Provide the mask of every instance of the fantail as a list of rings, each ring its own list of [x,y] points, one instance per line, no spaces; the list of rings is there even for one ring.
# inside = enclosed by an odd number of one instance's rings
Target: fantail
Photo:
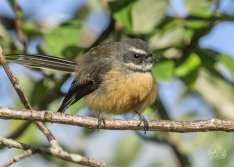
[[[141,114],[147,106],[151,104],[155,101],[157,94],[157,86],[151,72],[152,67],[155,60],[150,49],[145,42],[139,39],[126,39],[119,42],[113,42],[102,44],[93,48],[89,51],[76,62],[50,56],[40,55],[8,55],[6,56],[8,60],[23,65],[36,68],[44,68],[75,73],[75,77],[67,94],[57,112],[64,112],[68,107],[84,97],[87,106],[90,110],[99,112],[100,113],[123,114],[128,113],[138,113],[140,118],[139,126],[143,121],[145,130],[148,130],[148,123],[144,116]],[[102,122],[105,124],[103,117],[99,113],[98,122],[98,126],[99,128]]]

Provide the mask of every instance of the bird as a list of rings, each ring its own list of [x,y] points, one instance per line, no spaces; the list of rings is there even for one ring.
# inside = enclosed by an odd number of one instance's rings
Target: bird
[[[74,79],[66,95],[57,111],[64,113],[68,107],[80,100],[83,97],[86,105],[90,110],[98,113],[98,130],[103,122],[105,127],[105,121],[103,113],[118,115],[130,113],[134,113],[139,115],[139,127],[143,122],[145,133],[149,127],[147,119],[143,116],[143,111],[156,100],[158,86],[152,74],[152,68],[155,61],[152,51],[149,47],[146,42],[140,39],[128,38],[120,41],[104,43],[92,48],[78,59],[77,61],[73,61],[60,58],[54,56],[42,55],[8,54],[6,57],[8,61],[24,65],[25,66],[36,68],[43,68],[62,71],[72,73],[74,74]]]

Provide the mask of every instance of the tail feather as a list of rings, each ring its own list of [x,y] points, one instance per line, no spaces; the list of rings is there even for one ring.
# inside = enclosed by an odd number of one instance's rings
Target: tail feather
[[[77,62],[60,58],[52,56],[42,55],[34,55],[12,54],[8,54],[7,56],[6,54],[6,59],[10,62],[11,62],[23,65],[28,67],[35,68],[43,68],[45,69],[56,70],[71,73],[71,72],[75,72],[77,65],[78,65]]]

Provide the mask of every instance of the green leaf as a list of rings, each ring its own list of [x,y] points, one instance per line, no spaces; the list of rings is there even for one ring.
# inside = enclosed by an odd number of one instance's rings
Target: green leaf
[[[117,21],[129,31],[131,32],[132,31],[131,14],[132,7],[135,1],[136,0],[132,1],[115,0],[113,1],[109,1],[109,5],[112,11],[113,17],[116,21]]]
[[[154,29],[157,25],[159,25],[165,16],[165,13],[167,9],[168,5],[168,0],[156,0],[158,1],[152,0],[138,0],[134,5],[132,9],[132,14],[131,12],[132,19],[133,31],[136,33],[140,33],[140,34],[144,33],[148,33]]]
[[[44,34],[44,47],[45,51],[47,54],[61,56],[63,52],[64,49],[70,46],[72,46],[76,45],[80,34],[81,23],[80,22],[76,20],[77,21],[73,21],[66,24],[61,25],[58,27],[52,30],[51,32],[47,33]]]
[[[152,72],[153,70],[153,74],[157,80],[161,81],[168,82],[170,81],[173,75],[174,67],[174,62],[171,60],[167,61],[161,62],[158,63],[154,66]]]
[[[191,53],[188,57],[180,66],[176,68],[175,73],[178,77],[180,77],[183,81],[188,87],[192,87],[198,75],[199,70],[201,65],[201,61],[198,55],[194,53]]]
[[[176,68],[175,73],[177,76],[182,77],[187,75],[199,67],[201,63],[201,61],[198,55],[194,53],[190,54],[188,58],[185,61],[185,62],[178,67]]]
[[[234,74],[234,58],[230,56],[222,54],[218,56],[218,61],[227,67],[229,71],[233,74]]]
[[[211,1],[209,0],[184,0],[186,10],[189,15],[193,15],[203,17],[210,17],[211,15],[211,13],[209,9],[211,5]]]
[[[130,5],[137,0],[109,0],[108,3],[110,8],[113,14],[114,13],[115,13],[120,11]]]
[[[28,35],[26,36],[32,36],[30,37],[34,36],[39,35],[41,36],[43,33],[43,29],[39,29],[38,27],[38,23],[36,23],[36,22],[32,20],[30,20],[26,21],[23,25],[22,23],[22,28],[24,33]]]
[[[182,20],[183,24],[186,28],[196,29],[200,29],[205,27],[209,24],[207,24],[207,20],[194,20],[184,19],[186,20]]]
[[[169,47],[174,46],[179,46],[181,45],[183,41],[184,35],[185,32],[183,27],[182,27],[178,25],[174,24],[173,23],[174,27],[166,28],[166,30],[159,32],[161,33],[157,33],[152,37],[150,38],[149,43],[150,47],[153,49],[160,49]]]

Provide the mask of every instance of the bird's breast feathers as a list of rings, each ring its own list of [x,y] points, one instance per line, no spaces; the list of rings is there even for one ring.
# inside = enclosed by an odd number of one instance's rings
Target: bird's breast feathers
[[[90,109],[94,111],[98,111],[115,114],[122,114],[130,112],[139,112],[143,111],[146,107],[154,102],[156,98],[157,94],[157,89],[155,81],[151,73],[132,72],[126,75],[121,73],[121,70],[117,69],[113,69],[106,73],[103,79],[103,81],[100,85],[98,89],[93,92],[85,97],[86,104]]]

